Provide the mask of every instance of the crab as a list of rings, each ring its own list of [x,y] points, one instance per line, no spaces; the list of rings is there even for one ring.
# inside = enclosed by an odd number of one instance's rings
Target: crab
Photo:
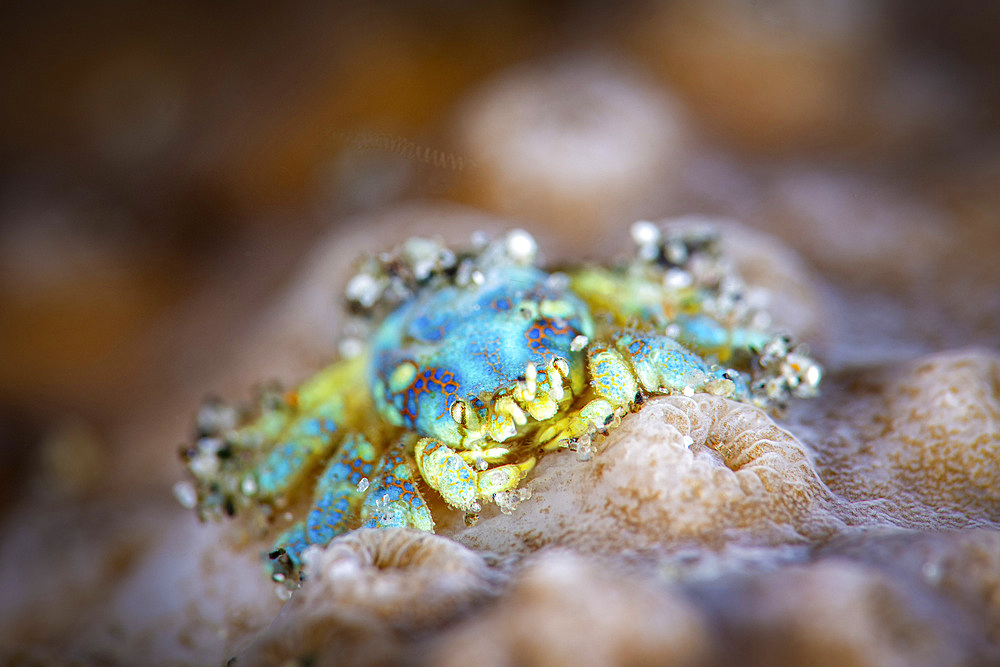
[[[254,408],[237,409],[210,400],[197,416],[197,441],[181,451],[193,481],[184,495],[204,520],[232,514],[250,514],[262,528],[285,527],[269,552],[272,578],[294,588],[302,579],[303,552],[311,545],[324,546],[339,534],[362,527],[407,527],[433,532],[435,525],[430,499],[464,513],[472,525],[487,501],[509,514],[530,493],[521,485],[542,454],[570,448],[584,462],[593,455],[593,443],[653,395],[704,392],[779,412],[790,398],[815,396],[822,370],[802,349],[766,327],[766,318],[745,296],[743,286],[720,251],[719,236],[708,228],[665,232],[652,223],[640,222],[631,227],[636,250],[632,257],[610,268],[592,265],[549,271],[538,266],[536,241],[519,229],[489,241],[477,234],[468,250],[455,250],[438,241],[413,237],[394,251],[367,258],[345,290],[352,317],[342,356],[294,391],[264,390]]]

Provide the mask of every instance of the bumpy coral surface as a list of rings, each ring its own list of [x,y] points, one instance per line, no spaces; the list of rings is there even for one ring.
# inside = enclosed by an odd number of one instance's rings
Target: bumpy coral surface
[[[571,546],[588,551],[616,553],[624,542],[634,549],[648,550],[697,544],[721,546],[732,540],[761,545],[802,544],[827,537],[845,524],[834,512],[834,499],[814,468],[802,443],[759,410],[721,397],[698,395],[694,397],[676,396],[653,400],[601,443],[591,463],[583,464],[569,456],[544,459],[530,482],[532,496],[521,505],[517,522],[506,522],[497,516],[484,517],[478,526],[458,532],[455,539],[495,552],[527,552],[549,545]]]
[[[980,348],[934,354],[908,363],[839,381],[849,383],[849,391],[826,403],[823,417],[805,419],[800,431],[815,434],[818,467],[832,489],[874,520],[906,527],[955,528],[969,526],[995,525],[1000,515],[1000,391],[1000,355]]]
[[[685,128],[682,110],[673,99],[628,63],[610,63],[604,58],[565,58],[540,66],[534,64],[508,71],[470,95],[459,111],[456,132],[459,147],[477,164],[469,185],[473,197],[485,207],[513,217],[562,222],[577,232],[562,240],[569,244],[618,230],[619,221],[660,207],[650,203],[668,198],[680,177],[690,137]]]
[[[335,539],[324,551],[314,547],[306,552],[305,557],[311,576],[309,584],[288,603],[272,624],[241,659],[260,664],[280,662],[283,655],[325,654],[328,661],[349,661],[350,653],[345,653],[345,644],[351,644],[370,659],[377,653],[388,655],[399,649],[394,638],[394,632],[410,632],[452,621],[496,596],[506,577],[490,568],[481,556],[448,539],[412,529],[388,528],[384,529],[361,529]]]
[[[446,634],[431,645],[428,662],[458,667],[462,665],[556,664],[595,665],[656,663],[678,665],[692,665],[702,663],[710,654],[708,620],[675,589],[650,589],[640,579],[598,562],[591,562],[571,552],[554,550],[527,561],[502,601],[474,621]]]

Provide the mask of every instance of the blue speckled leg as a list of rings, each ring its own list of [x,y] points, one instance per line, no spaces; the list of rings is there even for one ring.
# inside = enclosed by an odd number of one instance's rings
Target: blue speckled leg
[[[281,509],[307,491],[317,471],[337,449],[340,440],[345,432],[364,430],[372,410],[370,396],[365,392],[353,392],[348,389],[364,378],[365,359],[359,358],[331,364],[296,390],[282,393],[271,391],[262,396],[256,417],[247,423],[218,428],[199,441],[197,447],[186,453],[188,465],[198,484],[199,512],[204,517],[232,514],[254,506],[266,508],[269,516],[273,508]]]
[[[622,332],[613,336],[609,342],[592,344],[588,352],[588,369],[590,384],[596,397],[578,410],[540,431],[536,441],[549,450],[567,442],[586,440],[596,432],[604,432],[618,424],[622,416],[646,395],[678,393],[689,395],[699,391],[730,398],[741,386],[745,392],[746,383],[738,373],[732,372],[733,378],[729,377],[727,369],[713,369],[699,356],[668,336],[654,333]]]
[[[701,355],[710,355],[725,363],[735,355],[747,355],[752,349],[761,350],[767,343],[770,336],[764,332],[746,328],[729,329],[706,315],[683,315],[676,318],[677,340]]]
[[[293,579],[301,566],[301,554],[310,545],[325,546],[336,536],[349,530],[365,492],[362,480],[370,478],[375,471],[375,465],[378,457],[375,449],[362,435],[350,435],[345,438],[338,451],[330,461],[317,481],[314,496],[314,504],[304,522],[298,523],[280,537],[271,553],[271,557],[275,562],[273,568],[276,578]]]
[[[540,431],[536,441],[547,450],[568,442],[586,440],[596,432],[604,432],[618,424],[622,416],[646,395],[658,394],[706,392],[724,396],[733,395],[736,384],[722,373],[718,374],[700,357],[669,337],[661,334],[640,332],[620,332],[607,341],[590,345],[587,361],[590,385],[596,397],[578,410]]]
[[[357,527],[359,522],[365,527],[408,527],[433,532],[434,526],[430,511],[415,484],[420,475],[404,441],[392,447],[379,459],[375,449],[362,435],[348,435],[317,481],[313,506],[305,520],[294,525],[279,538],[270,554],[274,578],[294,586],[300,578],[301,555],[309,545],[326,546],[334,537]]]
[[[631,334],[623,333],[616,338],[616,347],[630,363],[636,377],[645,391],[652,393],[703,392],[724,396],[737,400],[748,401],[750,394],[746,375],[729,368],[709,365],[700,357],[668,336],[649,334]]]
[[[255,470],[258,497],[265,499],[278,497],[296,485],[304,474],[334,447],[339,426],[341,408],[338,403],[320,406],[317,411],[294,421],[283,432],[278,443],[269,451]]]
[[[272,577],[277,581],[286,581],[290,587],[294,587],[298,580],[298,574],[302,565],[301,554],[309,545],[305,532],[304,522],[298,522],[282,535],[276,542],[274,549],[268,554],[271,561]]]
[[[636,378],[644,390],[651,393],[664,393],[694,391],[701,391],[707,383],[715,379],[710,373],[707,364],[697,355],[687,349],[670,337],[655,334],[621,333],[615,337],[615,347],[630,363]]]
[[[419,475],[416,465],[404,441],[386,451],[377,469],[370,489],[361,507],[361,516],[364,527],[384,528],[389,527],[407,527],[433,532],[434,524],[429,510],[416,485]]]
[[[741,402],[750,402],[751,398],[747,374],[738,372],[730,368],[714,367],[711,371],[712,376],[717,380],[728,380],[733,382],[734,389],[728,397]]]

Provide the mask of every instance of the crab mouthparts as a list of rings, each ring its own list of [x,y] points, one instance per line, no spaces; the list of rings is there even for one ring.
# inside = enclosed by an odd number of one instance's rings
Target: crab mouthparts
[[[561,403],[568,397],[564,384],[569,376],[570,369],[567,361],[559,357],[551,357],[540,371],[532,361],[526,365],[523,377],[511,386],[500,389],[486,400],[476,400],[482,407],[476,407],[466,399],[455,399],[449,410],[452,419],[465,431],[465,441],[491,440],[495,442],[502,442],[517,435],[519,428],[527,424],[529,418],[540,422],[551,418],[559,412]]]

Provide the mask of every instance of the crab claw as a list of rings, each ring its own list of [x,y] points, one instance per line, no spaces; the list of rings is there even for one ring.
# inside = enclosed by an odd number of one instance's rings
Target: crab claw
[[[415,445],[414,454],[420,473],[431,487],[438,491],[446,502],[453,507],[468,512],[478,512],[478,500],[515,489],[535,463],[535,457],[530,457],[521,463],[509,464],[483,470],[474,470],[461,455],[446,445],[431,438],[422,438]]]
[[[625,411],[623,407],[615,407],[602,398],[596,398],[588,403],[576,413],[565,417],[540,432],[536,437],[537,444],[547,450],[557,449],[580,439],[588,439],[599,433],[605,433],[608,429],[618,425]]]

